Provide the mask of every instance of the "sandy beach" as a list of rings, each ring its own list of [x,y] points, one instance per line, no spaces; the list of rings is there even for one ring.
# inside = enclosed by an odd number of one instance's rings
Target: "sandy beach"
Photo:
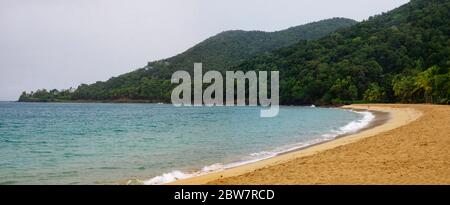
[[[375,123],[370,127],[359,132],[338,138],[338,139],[250,164],[245,165],[196,177],[176,181],[170,184],[450,184],[450,106],[428,105],[374,104],[359,104],[342,107],[350,109],[361,109],[379,112],[388,113],[387,119],[382,122]]]

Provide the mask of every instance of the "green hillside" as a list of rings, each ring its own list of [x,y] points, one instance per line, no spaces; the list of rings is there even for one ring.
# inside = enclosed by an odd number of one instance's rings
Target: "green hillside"
[[[280,49],[274,52],[263,54],[244,63],[235,69],[244,70],[280,70],[280,83],[281,101],[285,104],[340,104],[360,101],[371,102],[429,102],[446,104],[450,103],[450,0],[412,0],[411,2],[387,13],[373,17],[366,21],[328,36],[316,41],[303,41],[295,45]]]
[[[180,54],[170,58],[158,61],[148,63],[145,67],[117,77],[114,77],[105,82],[99,82],[89,85],[84,84],[79,86],[75,92],[53,90],[49,91],[43,89],[30,93],[23,93],[19,101],[55,101],[74,100],[115,101],[122,100],[127,101],[131,100],[154,101],[168,101],[172,86],[169,80],[173,72],[177,70],[184,70],[193,71],[193,62],[202,62],[205,70],[218,70],[222,71],[238,65],[244,61],[259,54],[271,51],[275,49],[291,45],[301,40],[308,40],[321,38],[339,29],[355,25],[357,22],[353,20],[342,18],[334,18],[289,28],[284,30],[273,32],[251,31],[242,31],[240,30],[223,32],[211,37]]]
[[[283,30],[274,32],[252,31],[248,31],[236,30],[223,32],[211,37],[180,54],[171,58],[149,63],[148,67],[153,68],[156,75],[165,78],[170,78],[173,72],[183,67],[187,70],[192,69],[193,63],[198,62],[203,62],[203,67],[207,70],[217,70],[222,71],[238,65],[249,58],[261,53],[267,52],[294,44],[301,40],[309,40],[318,39],[327,35],[341,28],[345,28],[357,24],[354,20],[342,18],[333,18],[290,28]]]

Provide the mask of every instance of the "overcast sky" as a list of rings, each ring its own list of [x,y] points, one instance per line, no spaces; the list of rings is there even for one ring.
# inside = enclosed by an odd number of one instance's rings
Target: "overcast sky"
[[[125,73],[143,66],[149,61],[170,57],[184,51],[199,42],[222,31],[234,29],[274,31],[310,22],[333,17],[345,17],[360,21],[376,14],[390,10],[408,2],[408,0],[250,0],[46,0],[0,0],[0,100],[17,100],[21,92],[35,90],[41,88],[64,88],[75,87],[81,83],[92,83],[99,80],[106,80],[113,76]]]

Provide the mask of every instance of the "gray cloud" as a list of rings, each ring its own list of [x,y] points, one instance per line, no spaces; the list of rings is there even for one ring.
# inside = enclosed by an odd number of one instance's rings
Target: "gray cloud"
[[[339,1],[331,0],[300,1],[296,0],[224,0],[79,0],[75,1],[65,0],[0,0],[0,100],[16,100],[22,91],[29,91],[41,88],[64,88],[75,87],[81,83],[90,83],[128,72],[144,65],[149,61],[170,57],[183,51],[208,37],[225,30],[236,29],[274,31],[309,22],[334,17],[344,17],[360,20],[366,19],[370,16],[392,9],[409,1],[406,0],[343,0]]]

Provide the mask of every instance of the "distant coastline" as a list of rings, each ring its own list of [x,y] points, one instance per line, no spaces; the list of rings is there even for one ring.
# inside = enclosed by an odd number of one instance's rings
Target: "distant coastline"
[[[131,99],[127,99],[107,100],[57,100],[47,101],[43,101],[36,99],[37,100],[29,99],[31,100],[23,101],[19,101],[21,100],[15,101],[10,101],[12,102],[16,102],[35,103],[153,103],[151,104],[158,103],[162,103],[166,104],[171,102],[169,101],[149,100],[142,100],[137,99],[135,100]]]
[[[116,104],[167,104],[171,104],[171,102],[169,101],[147,100],[137,100],[123,99],[120,99],[116,100],[68,100],[62,101],[64,100],[46,101],[3,101],[6,102],[31,103],[78,103],[82,104],[97,103],[102,103],[109,104],[107,103]],[[280,103],[279,106],[301,106],[299,107],[308,106],[312,106],[326,108],[338,108],[343,106],[352,104],[353,103],[347,102],[349,103],[335,104],[322,105],[306,104],[286,104]],[[361,102],[358,104],[364,104],[368,102],[366,102]]]

